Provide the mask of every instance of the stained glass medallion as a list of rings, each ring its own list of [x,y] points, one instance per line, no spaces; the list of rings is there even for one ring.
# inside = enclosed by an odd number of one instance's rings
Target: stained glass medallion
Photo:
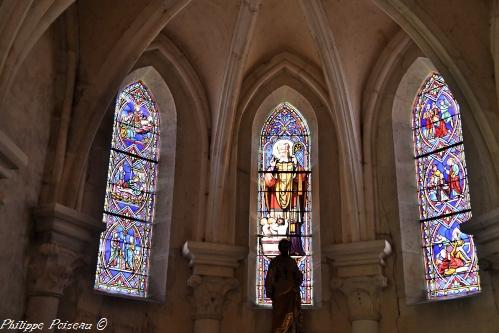
[[[413,112],[413,136],[418,192],[427,294],[429,300],[445,299],[473,294],[481,291],[478,269],[478,262],[473,237],[460,231],[460,225],[467,222],[471,217],[471,211],[459,105],[440,74],[432,73],[423,84],[415,101]]]
[[[153,96],[140,80],[125,87],[118,96],[116,103],[114,124],[104,208],[103,221],[106,225],[106,229],[101,235],[95,284],[95,289],[108,293],[139,297],[147,297],[150,254],[154,214],[155,198],[159,153],[159,113]]]
[[[312,235],[311,206],[310,136],[308,127],[298,110],[288,103],[280,103],[268,116],[261,130],[258,167],[257,244],[256,289],[256,303],[260,305],[271,305],[271,300],[265,296],[265,289],[264,282],[268,267],[271,259],[279,254],[278,243],[283,238],[288,238],[291,242],[291,255],[295,260],[304,277],[300,292],[303,305],[313,305]]]

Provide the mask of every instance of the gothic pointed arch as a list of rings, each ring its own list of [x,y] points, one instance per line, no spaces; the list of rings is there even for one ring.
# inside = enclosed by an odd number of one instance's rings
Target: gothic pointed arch
[[[162,300],[164,293],[168,256],[173,184],[176,115],[172,96],[160,75],[151,67],[139,68],[128,76],[118,94],[116,99],[103,216],[105,230],[101,233],[94,289],[103,293],[127,297]]]
[[[396,163],[396,172],[404,279],[407,302],[414,303],[461,297],[476,293],[481,291],[475,243],[472,236],[462,232],[459,227],[471,218],[471,208],[462,132],[460,106],[442,76],[427,58],[418,57],[408,69],[398,86],[393,103],[392,122]]]
[[[480,292],[480,284],[476,248],[472,236],[464,233],[460,230],[460,225],[469,221],[472,217],[461,121],[460,107],[446,83],[442,75],[436,72],[431,72],[420,87],[413,106],[412,119],[414,150],[420,219],[427,295],[429,300],[463,296]]]

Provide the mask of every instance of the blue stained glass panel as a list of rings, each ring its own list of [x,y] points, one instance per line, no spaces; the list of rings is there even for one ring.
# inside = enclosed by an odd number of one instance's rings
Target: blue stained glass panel
[[[116,102],[115,117],[108,172],[103,219],[107,229],[101,234],[95,284],[95,289],[108,293],[137,297],[147,297],[149,268],[154,211],[159,151],[159,113],[152,95],[142,82],[138,81],[125,87],[119,95]]]
[[[108,184],[106,193],[104,210],[108,212],[144,221],[151,221],[153,215],[154,209],[156,173],[156,164],[143,159],[138,158],[118,152],[111,151],[110,166],[108,174]]]

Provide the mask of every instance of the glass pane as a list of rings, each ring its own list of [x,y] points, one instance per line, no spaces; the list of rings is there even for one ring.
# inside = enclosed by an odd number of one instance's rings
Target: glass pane
[[[115,132],[113,136],[112,147],[117,150],[122,151],[152,160],[157,161],[158,156],[157,155],[159,140],[159,136],[151,131],[131,126],[127,124],[117,122],[115,125]]]
[[[159,114],[153,97],[141,81],[137,81],[124,88],[117,98],[115,112],[115,117],[108,172],[103,221],[106,225],[106,230],[101,234],[95,284],[94,289],[110,293],[142,297],[147,297],[149,263],[154,212],[157,172],[157,161],[159,157]]]
[[[420,219],[426,219],[470,209],[470,204],[465,162],[463,149],[463,145],[458,145],[437,153],[416,159],[418,182],[418,194],[420,206]]]
[[[118,152],[111,151],[108,175],[108,184],[106,194],[104,210],[109,213],[116,214],[144,221],[151,221],[153,214],[154,201],[155,197],[154,193],[156,184],[156,170],[158,164]]]
[[[147,285],[147,277],[149,268],[150,246],[150,242],[152,234],[151,225],[112,216],[105,214],[106,229],[101,235],[98,260],[98,266],[96,275],[95,288],[107,292],[117,293],[136,296],[145,296]]]
[[[460,225],[467,222],[471,217],[469,194],[459,106],[441,75],[433,72],[424,83],[415,101],[413,112],[413,129],[414,151],[416,158],[417,181],[423,250],[428,299],[443,299],[467,295],[480,291],[477,255],[473,237],[460,231]]]
[[[258,172],[257,245],[257,277],[256,281],[257,297],[257,304],[271,304],[271,300],[265,297],[264,280],[270,260],[279,254],[278,243],[283,237],[291,240],[291,252],[304,276],[304,282],[301,289],[303,305],[313,305],[311,239],[311,187],[309,130],[305,122],[297,110],[287,103],[282,103],[274,109],[267,119],[261,131]]]

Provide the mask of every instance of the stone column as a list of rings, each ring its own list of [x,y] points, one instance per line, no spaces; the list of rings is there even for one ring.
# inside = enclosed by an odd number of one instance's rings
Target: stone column
[[[188,258],[193,273],[186,283],[193,288],[193,298],[195,306],[194,325],[193,333],[220,333],[220,326],[227,298],[230,292],[237,290],[239,283],[234,277],[234,269],[239,266],[239,261],[245,258],[247,254],[247,248],[217,243],[198,242],[188,241],[183,246],[183,255]]]
[[[25,316],[28,321],[45,323],[44,331],[50,331],[46,329],[53,319],[57,318],[59,303],[65,289],[72,280],[76,269],[84,263],[84,259],[90,247],[94,252],[94,246],[88,246],[99,241],[98,233],[102,230],[103,224],[79,212],[59,204],[50,204],[34,209],[35,225],[35,241],[30,259],[28,274],[28,298]]]
[[[461,230],[469,235],[473,235],[477,248],[477,252],[479,256],[479,262],[481,267],[487,267],[496,271],[499,270],[499,208],[495,208],[487,213],[477,217],[473,217],[469,222],[461,224]]]
[[[348,303],[350,318],[352,325],[352,333],[377,333],[379,330],[378,323],[380,318],[379,303],[379,297],[383,288],[387,286],[387,280],[383,273],[382,268],[384,264],[383,258],[391,252],[391,248],[388,242],[384,240],[377,240],[373,241],[367,241],[344,244],[337,244],[326,247],[325,255],[333,261],[333,272],[332,287],[342,292],[346,297]]]

